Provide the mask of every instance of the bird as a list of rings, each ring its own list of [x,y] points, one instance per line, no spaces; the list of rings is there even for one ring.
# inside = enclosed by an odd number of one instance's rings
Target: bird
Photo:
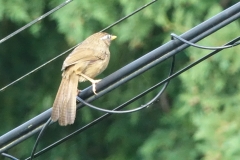
[[[62,75],[62,79],[52,107],[51,120],[54,122],[58,121],[60,126],[64,126],[69,125],[74,123],[76,115],[76,96],[78,92],[78,82],[90,81],[92,84],[92,89],[94,94],[96,94],[96,84],[101,80],[94,80],[94,78],[105,70],[108,65],[110,58],[110,53],[109,48],[112,40],[116,39],[117,36],[109,34],[105,32],[97,32],[87,38],[72,51],[67,57],[64,62],[61,70],[63,71]]]

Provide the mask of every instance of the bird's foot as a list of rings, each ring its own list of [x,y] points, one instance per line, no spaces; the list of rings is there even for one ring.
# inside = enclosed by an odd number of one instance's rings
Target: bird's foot
[[[98,80],[93,80],[91,81],[92,85],[92,90],[95,95],[97,95],[96,90],[96,84],[100,82],[102,80],[100,79]]]
[[[79,75],[80,75],[92,83],[92,90],[95,95],[97,95],[96,90],[96,84],[101,81],[101,79],[97,80],[95,80],[89,77],[84,74],[80,73]]]

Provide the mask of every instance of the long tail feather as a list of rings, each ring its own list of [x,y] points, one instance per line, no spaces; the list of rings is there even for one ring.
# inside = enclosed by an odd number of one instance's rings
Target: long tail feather
[[[70,98],[68,102],[68,106],[72,106],[68,108],[68,122],[69,124],[73,124],[76,116],[76,97],[77,93],[78,81],[78,76],[74,74],[75,75],[71,77],[70,86],[69,86],[71,90],[71,92],[69,96],[70,96]]]
[[[60,125],[63,126],[65,126],[69,124],[73,124],[76,116],[76,99],[78,80],[78,76],[75,74],[73,72],[70,76],[64,77],[63,78],[61,83],[55,100],[53,106],[52,115],[51,117],[53,121],[57,121],[58,120]]]
[[[62,105],[64,94],[66,84],[68,80],[64,78],[63,78],[60,84],[55,100],[53,104],[51,117],[52,121],[57,121],[59,119],[60,113],[60,109]]]

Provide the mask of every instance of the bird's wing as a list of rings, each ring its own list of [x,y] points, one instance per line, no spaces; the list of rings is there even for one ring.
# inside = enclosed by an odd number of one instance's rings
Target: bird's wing
[[[100,52],[93,49],[88,48],[84,48],[78,47],[74,49],[74,50],[65,60],[62,67],[62,70],[64,70],[69,66],[74,65],[72,64],[87,62],[91,63],[98,60],[102,60],[106,58],[106,54],[104,52]]]

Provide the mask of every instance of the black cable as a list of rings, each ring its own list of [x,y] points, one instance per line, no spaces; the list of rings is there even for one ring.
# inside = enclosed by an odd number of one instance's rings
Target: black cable
[[[32,160],[34,158],[34,154],[35,152],[40,139],[48,125],[50,124],[51,120],[51,118],[49,118],[47,122],[46,122],[44,126],[41,130],[37,138],[33,148],[32,151],[30,158],[30,160]]]
[[[235,43],[231,45],[224,46],[218,47],[211,47],[201,46],[186,40],[177,35],[173,33],[171,33],[171,36],[185,43],[195,47],[197,48],[211,50],[225,49],[230,48],[234,46],[236,46],[240,44],[240,42]]]
[[[95,124],[99,122],[103,119],[108,117],[109,116],[113,114],[111,113],[106,113],[106,114],[98,118],[84,126],[79,129],[71,134],[63,138],[52,144],[40,151],[35,154],[34,157],[37,157],[42,154],[60,144],[64,142],[72,137],[77,134],[82,132]],[[124,103],[112,110],[113,111],[115,111],[125,107],[138,99],[145,95],[157,87],[152,87],[150,88],[138,95],[128,101]],[[145,108],[151,104],[155,101],[156,101],[166,88],[170,81],[171,80],[169,80],[165,82],[167,82],[158,94],[154,98],[144,105],[145,106],[147,106],[143,108]],[[170,67],[169,77],[172,73],[174,68],[175,59],[175,56],[173,56],[172,58],[171,69]],[[30,157],[25,160],[31,160]]]
[[[110,110],[97,107],[97,106],[92,105],[86,101],[85,101],[79,97],[77,95],[77,100],[84,104],[85,105],[93,109],[104,112],[108,113],[119,114],[130,113],[138,111],[147,107],[155,101],[156,101],[166,88],[168,85],[170,81],[171,80],[167,81],[163,87],[154,98],[147,103],[137,108],[129,110],[121,111]],[[171,69],[170,67],[169,77],[172,73],[174,68],[175,59],[175,56],[173,56],[172,58]],[[141,95],[145,92],[143,92],[137,96],[135,97],[143,96]],[[136,99],[134,98],[133,98],[134,100]]]
[[[15,157],[11,155],[5,153],[1,153],[2,156],[9,158],[13,160],[20,160]]]

